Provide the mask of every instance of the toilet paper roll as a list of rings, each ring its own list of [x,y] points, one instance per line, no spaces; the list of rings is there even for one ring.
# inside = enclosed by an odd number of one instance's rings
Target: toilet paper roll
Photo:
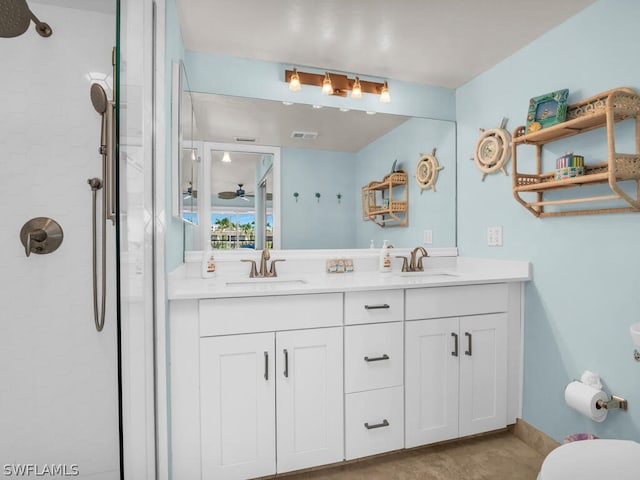
[[[578,381],[573,381],[565,388],[565,400],[568,405],[577,411],[597,422],[602,422],[606,419],[608,411],[604,408],[598,409],[596,403],[599,399],[605,402],[608,400],[606,393]]]

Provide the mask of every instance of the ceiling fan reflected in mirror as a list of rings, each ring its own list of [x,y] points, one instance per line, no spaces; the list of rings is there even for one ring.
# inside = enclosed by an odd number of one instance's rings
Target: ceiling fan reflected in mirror
[[[255,194],[251,193],[247,193],[243,188],[243,184],[239,182],[238,187],[239,188],[235,191],[222,191],[217,194],[218,198],[224,200],[232,200],[236,198],[241,198],[246,201],[250,201],[251,198],[255,197]],[[272,193],[267,193],[267,199],[268,201],[272,200]]]
[[[218,198],[225,200],[231,200],[237,198],[242,198],[249,202],[249,197],[253,197],[253,194],[247,194],[243,188],[243,184],[239,182],[237,191],[223,191],[218,193]]]

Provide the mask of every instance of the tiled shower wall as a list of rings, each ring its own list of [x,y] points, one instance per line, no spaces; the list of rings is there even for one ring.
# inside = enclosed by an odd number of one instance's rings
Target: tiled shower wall
[[[109,224],[107,321],[104,331],[99,334],[94,327],[91,292],[91,193],[86,179],[102,175],[98,147],[100,139],[100,117],[90,102],[88,74],[111,74],[111,50],[115,43],[115,15],[58,7],[33,2],[31,6],[37,16],[51,25],[54,33],[50,38],[39,37],[32,27],[21,37],[0,40],[0,222],[0,386],[0,464],[55,464],[76,465],[81,478],[118,479],[118,441],[115,266],[115,228]],[[53,254],[26,257],[18,234],[26,220],[40,216],[54,218],[64,229],[64,242]]]

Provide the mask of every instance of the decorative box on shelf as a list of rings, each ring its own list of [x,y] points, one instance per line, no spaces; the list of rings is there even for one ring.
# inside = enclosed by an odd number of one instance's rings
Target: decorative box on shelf
[[[556,160],[556,172],[555,179],[560,180],[584,175],[585,170],[584,167],[584,157],[579,155],[575,155],[571,152],[569,152]]]

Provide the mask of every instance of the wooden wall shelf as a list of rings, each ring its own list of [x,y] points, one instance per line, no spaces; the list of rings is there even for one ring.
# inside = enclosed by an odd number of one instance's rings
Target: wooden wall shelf
[[[515,129],[512,142],[513,179],[513,193],[516,200],[537,217],[558,216],[640,211],[640,109],[640,97],[632,88],[617,88],[568,106],[566,121],[528,134],[524,125]],[[542,172],[542,151],[545,144],[603,127],[606,128],[608,151],[608,157],[606,161],[585,166],[585,175],[558,180],[555,179],[555,171]],[[613,194],[553,200],[544,200],[544,193],[549,191],[598,184],[608,184]],[[628,119],[635,119],[635,154],[620,153],[615,151],[615,123]],[[518,171],[517,151],[520,145],[533,145],[536,149],[536,173],[525,173]],[[589,202],[599,202],[617,199],[625,201],[622,207],[602,207],[590,209],[571,209],[556,211],[544,211],[547,205],[573,205]],[[635,198],[624,191],[618,183],[635,181]],[[525,200],[520,194],[537,193],[536,201]]]
[[[362,195],[363,217],[366,220],[371,220],[382,227],[389,226],[408,226],[408,178],[406,172],[400,171],[385,176],[383,180],[371,182],[362,188]]]

